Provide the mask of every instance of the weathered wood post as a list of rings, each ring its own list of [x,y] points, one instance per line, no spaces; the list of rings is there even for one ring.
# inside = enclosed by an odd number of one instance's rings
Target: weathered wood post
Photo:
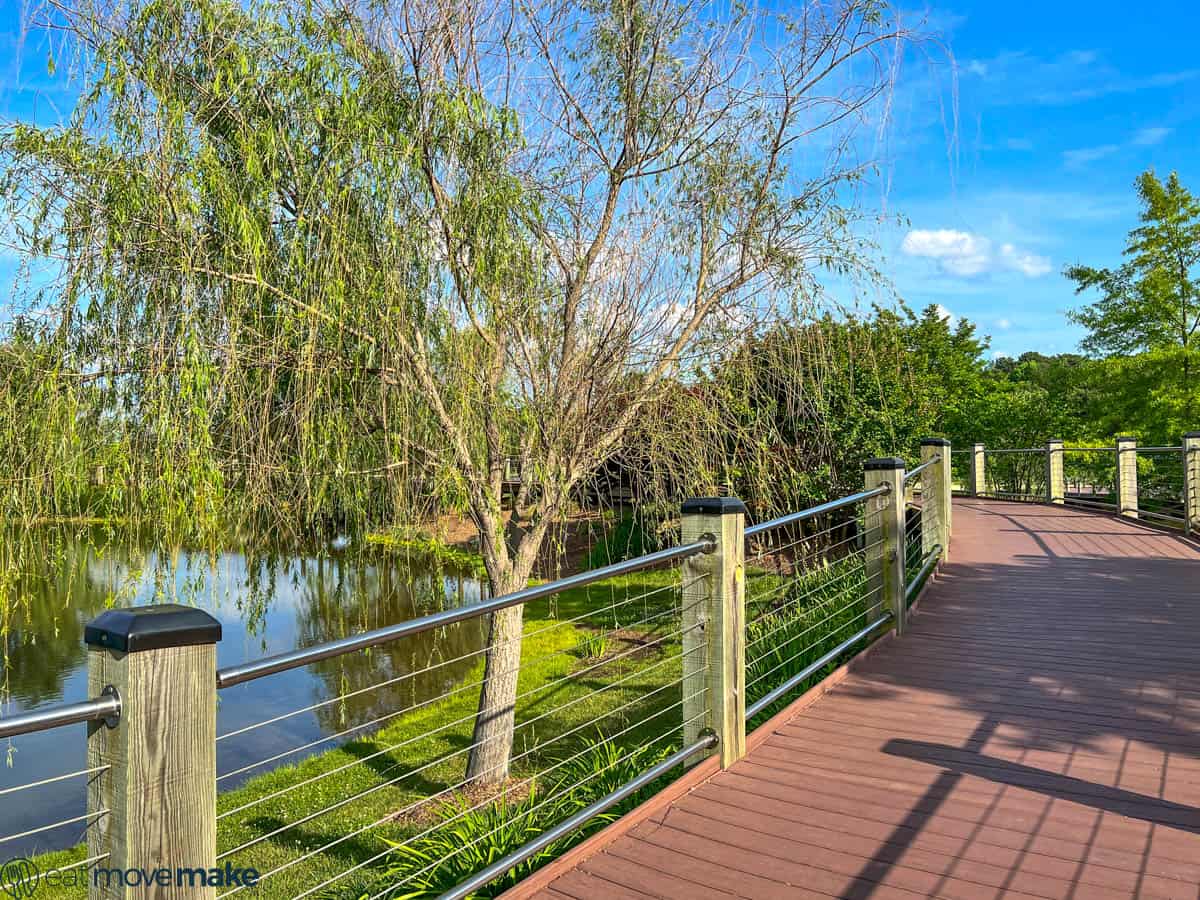
[[[1046,482],[1047,502],[1060,505],[1065,504],[1064,443],[1061,439],[1050,439],[1047,444],[1046,455]]]
[[[1116,454],[1117,506],[1120,515],[1132,518],[1139,518],[1139,511],[1137,473],[1137,444],[1135,439],[1130,437],[1116,437]]]
[[[973,443],[971,455],[969,494],[974,497],[983,496],[986,492],[986,467],[985,446],[981,443]]]
[[[938,438],[926,438],[921,441],[921,463],[935,458],[939,459],[921,474],[923,503],[921,523],[922,527],[922,558],[926,557],[936,545],[941,547],[940,560],[947,561],[951,533],[952,499],[951,448],[950,440]]]
[[[871,459],[864,464],[865,487],[868,491],[886,484],[888,492],[866,501],[865,532],[865,561],[868,595],[868,624],[879,619],[881,606],[891,610],[897,634],[902,634],[906,626],[905,596],[905,521],[904,498],[904,462],[901,458]]]
[[[92,873],[89,898],[214,898],[217,886],[193,871],[216,867],[216,644],[221,638],[220,622],[200,609],[171,604],[105,611],[86,627],[89,689],[95,695],[107,686],[115,688],[121,699],[121,716],[116,728],[93,722],[88,729],[88,767],[111,767],[88,785],[88,812],[107,811],[88,832],[88,857],[107,855]],[[122,872],[136,869],[155,876],[153,885],[129,884]],[[194,870],[176,880],[177,869]]]
[[[1183,435],[1184,505],[1185,533],[1189,535],[1200,535],[1200,431],[1194,431]]]
[[[690,557],[682,563],[683,602],[683,712],[685,745],[698,740],[704,730],[712,730],[719,738],[718,752],[724,769],[745,755],[745,626],[744,541],[745,507],[737,498],[691,498],[682,504],[682,539],[686,544],[710,536],[716,544],[713,552]],[[700,762],[701,756],[688,762]]]

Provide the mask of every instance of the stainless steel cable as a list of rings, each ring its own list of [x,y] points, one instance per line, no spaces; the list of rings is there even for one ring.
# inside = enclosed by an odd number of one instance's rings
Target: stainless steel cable
[[[218,815],[218,821],[303,787],[401,749],[406,746],[425,740],[454,726],[467,723],[477,718],[479,712],[474,712],[427,732],[381,749],[370,754],[258,798]],[[514,734],[545,718],[584,700],[593,699],[596,695],[618,686],[635,677],[640,677],[686,654],[679,657],[671,657],[646,668],[632,672],[615,682],[611,682],[602,688],[544,712],[533,718],[516,724]],[[521,700],[541,690],[544,686],[518,696],[517,700]],[[440,761],[447,761],[471,748],[442,757]],[[398,763],[383,772],[390,771],[397,767]],[[584,670],[570,677],[574,677],[588,670]]]
[[[111,769],[111,765],[104,765],[52,777],[22,785],[0,790],[0,796],[4,796],[85,775],[97,774]]]
[[[465,779],[428,797],[412,803],[398,811],[389,812],[386,816],[358,828],[320,847],[308,852],[297,858],[281,865],[260,875],[259,883],[272,876],[329,849],[395,818],[406,814],[418,807],[424,805],[447,795],[470,783]],[[572,756],[560,761],[546,770],[538,773],[524,780],[521,784],[527,784],[537,777],[544,777],[547,773],[555,770],[589,752],[590,747]],[[683,700],[672,705],[611,736],[610,740],[646,723],[682,704]],[[247,848],[255,843],[261,842],[262,838],[257,838],[253,842],[249,842],[234,850],[218,855],[218,860]],[[315,815],[273,832],[271,837],[305,821],[310,821]],[[224,897],[237,893],[245,887],[243,886],[227,892],[219,896]],[[493,767],[480,774],[486,774],[498,767]],[[355,797],[338,804],[339,806],[359,797]],[[476,804],[471,811],[483,804]],[[417,839],[413,836],[409,841]],[[420,837],[429,832],[425,831]],[[371,790],[377,789],[385,784]]]
[[[755,619],[751,624],[755,624],[786,610],[816,593],[825,590],[831,585],[839,583],[852,575],[862,574],[865,569],[865,563],[861,563],[856,567],[848,570],[809,592],[786,603]],[[747,642],[746,646],[747,650],[761,643],[782,629],[794,623],[793,621],[784,621],[773,629]],[[839,595],[810,607],[814,610],[820,609],[827,605],[835,600],[845,600],[844,595]]]
[[[410,882],[443,864],[448,860],[492,836],[508,823],[503,823],[491,830],[474,838],[448,854],[412,873],[378,894],[373,895],[372,900],[376,900],[392,892],[397,887]],[[639,751],[635,748],[609,765],[590,773],[575,784],[572,788],[580,787],[598,778],[614,767],[629,760]],[[525,814],[531,813],[558,799],[555,795],[551,795],[526,810]],[[651,743],[656,742],[679,729],[675,727],[655,738]],[[444,827],[445,823],[439,823],[439,827]]]
[[[867,599],[867,595],[861,598],[856,596],[848,600],[840,598],[843,602],[841,606],[819,621],[809,625],[796,634],[774,645],[774,648],[784,647],[803,637],[815,629],[826,623],[844,611],[851,604]],[[765,651],[757,655],[751,662],[755,662],[771,653],[773,648],[769,648]],[[812,609],[823,609],[830,604],[823,604]],[[796,623],[788,622],[783,628]]]
[[[451,690],[408,707],[388,713],[372,720],[314,740],[307,743],[219,775],[216,780],[220,782],[343,737],[374,727],[397,717],[415,712],[425,707],[479,687],[484,683],[480,680],[461,685]],[[497,674],[506,674],[555,656],[569,656],[575,647],[559,649],[536,657],[521,660],[516,667]],[[587,669],[572,674],[576,676],[597,667],[626,657],[653,644],[641,644],[622,653],[607,658]],[[538,686],[519,698],[529,696],[552,687],[562,681],[560,680]],[[629,628],[644,623],[635,622],[624,627]],[[448,723],[444,728],[458,723]]]
[[[768,638],[779,634],[779,632],[796,624],[798,619],[786,619],[765,634],[759,635],[751,641],[746,642],[746,649],[756,647]],[[824,610],[834,604],[847,605],[862,599],[857,596],[834,596],[823,602],[811,606],[804,612],[813,612]],[[828,620],[828,617],[793,636],[788,638],[780,645],[790,643],[798,637],[802,637],[810,631]],[[780,607],[780,611],[788,607]],[[779,611],[774,611],[772,614],[778,613]],[[763,619],[757,619],[759,623]],[[858,572],[853,572],[853,574],[858,574]],[[768,648],[767,653],[771,650]]]
[[[575,616],[522,634],[518,636],[465,653],[360,689],[349,692],[240,728],[217,737],[218,742],[309,712],[376,690],[488,653],[492,648],[520,642],[615,610],[665,592],[681,591],[711,576],[706,571],[685,584],[665,585]],[[624,627],[632,627],[645,622],[635,622]]]
[[[834,636],[859,619],[865,618],[869,613],[869,609],[850,618],[841,625],[827,633],[820,640],[803,648],[785,660],[778,663],[770,669],[747,682],[747,689],[759,683],[782,668],[792,663],[799,657],[813,649],[817,644]]]
[[[236,848],[218,855],[218,861],[257,844],[282,832],[303,824],[355,800],[369,795],[378,790],[418,773],[462,755],[477,747],[483,742],[477,742],[455,751],[420,767],[395,779],[383,782],[348,798],[342,800],[320,811],[313,813],[264,835],[259,835]],[[519,723],[518,728],[524,728],[558,711],[565,706],[573,704],[585,698],[594,697],[596,693],[602,692],[616,686],[616,683],[607,685],[599,690],[586,695],[560,707],[542,713],[532,719]],[[431,735],[445,729],[442,727],[433,732],[429,732],[407,740],[401,746],[421,740],[428,739]],[[631,674],[627,677],[641,676],[647,670],[640,670]],[[402,764],[397,763],[382,772],[390,772]],[[474,713],[468,717],[464,717],[463,721],[475,719],[478,713]],[[700,626],[696,625],[680,630],[680,634]],[[670,660],[666,660],[655,665],[661,665]],[[642,645],[635,649],[643,649],[646,645]],[[491,710],[485,710],[485,714]]]
[[[48,825],[42,826],[19,833],[0,837],[0,843],[4,843],[38,834],[68,825],[77,823],[91,819],[97,819],[109,813],[109,809],[102,809],[97,811],[70,818]]]

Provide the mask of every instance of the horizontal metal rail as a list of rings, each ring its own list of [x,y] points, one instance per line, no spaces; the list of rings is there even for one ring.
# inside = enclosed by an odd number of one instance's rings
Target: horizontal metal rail
[[[714,552],[714,540],[700,540],[613,564],[469,605],[446,610],[360,634],[221,669],[217,673],[217,687],[222,689],[345,654],[478,617],[555,594],[561,591],[584,586],[665,563],[669,563],[700,554]]]
[[[890,621],[892,617],[889,610],[883,617],[855,634],[791,677],[758,700],[747,707],[745,716],[748,721],[753,717],[844,653],[844,652],[863,640],[882,625]]]
[[[1148,447],[1139,446],[1135,448],[1137,452],[1173,452],[1182,453],[1184,449],[1182,446],[1146,446]]]
[[[1098,446],[1096,447],[1063,447],[1061,451],[1065,452],[1116,452],[1116,446]]]
[[[1015,448],[993,449],[985,448],[984,452],[987,454],[1046,454],[1048,448]]]
[[[774,529],[810,519],[823,514],[842,509],[890,492],[890,485],[884,484],[879,487],[857,493],[794,513],[789,514],[745,528],[745,537],[752,537]]]
[[[918,594],[939,560],[943,549],[940,545],[935,545],[926,557],[921,568],[905,588],[905,607]]]
[[[1184,525],[1185,519],[1181,516],[1176,516],[1142,508],[1138,508],[1137,512],[1139,516],[1159,519],[1176,524]]]
[[[471,895],[508,871],[557,841],[573,833],[593,818],[625,799],[682,763],[694,754],[715,746],[718,742],[716,734],[709,734],[689,746],[677,751],[638,776],[492,864],[440,896],[439,900],[461,900]]]
[[[911,469],[905,472],[903,481],[907,481],[915,477],[934,464],[941,462],[941,455],[939,454]]]
[[[1108,510],[1116,510],[1118,505],[1116,502],[1110,502],[1086,499],[1068,494],[1064,498],[1064,503],[1074,503],[1088,506],[1092,506]]]
[[[58,728],[85,722],[104,721],[111,727],[115,727],[121,712],[121,700],[115,688],[107,687],[100,697],[81,702],[53,707],[0,718],[0,739]]]

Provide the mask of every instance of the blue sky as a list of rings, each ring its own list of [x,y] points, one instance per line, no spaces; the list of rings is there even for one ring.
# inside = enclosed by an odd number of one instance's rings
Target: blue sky
[[[1181,2],[1143,2],[1134,7],[1113,2],[978,3],[932,6],[928,19],[944,39],[954,62],[934,46],[909,52],[894,99],[888,138],[871,152],[883,162],[883,183],[862,198],[908,220],[904,227],[881,226],[874,236],[884,256],[883,267],[901,297],[917,308],[936,302],[954,315],[969,317],[992,339],[992,352],[1014,355],[1030,349],[1053,353],[1075,349],[1081,333],[1066,322],[1063,311],[1079,302],[1061,271],[1075,261],[1108,266],[1119,262],[1125,234],[1137,221],[1132,179],[1147,167],[1179,171],[1185,183],[1200,191],[1200,167],[1194,149],[1200,142],[1200,62],[1192,39],[1200,25],[1200,8]],[[74,95],[64,74],[47,76],[45,39],[37,34],[19,41],[23,0],[0,0],[0,122],[26,118],[51,123],[68,113]],[[0,257],[0,284],[11,284],[13,260]]]
[[[900,294],[914,307],[934,303],[975,321],[992,337],[992,352],[1016,355],[1028,349],[1057,353],[1075,349],[1081,332],[1066,322],[1063,311],[1081,302],[1061,272],[1069,264],[1115,265],[1138,210],[1131,182],[1150,165],[1162,174],[1178,169],[1185,183],[1200,191],[1200,170],[1195,149],[1200,140],[1200,64],[1192,37],[1200,25],[1200,8],[1182,3],[1055,2],[1037,4],[980,2],[933,9],[931,17],[944,34],[955,63],[956,79],[941,65],[933,68],[911,54],[898,92],[890,146],[886,148],[888,183],[884,197],[890,211],[907,217],[908,227],[884,230],[877,237],[886,255],[885,267]]]

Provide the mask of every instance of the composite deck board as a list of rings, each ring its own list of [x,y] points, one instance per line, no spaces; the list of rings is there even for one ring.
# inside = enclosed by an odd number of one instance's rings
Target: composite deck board
[[[745,758],[598,847],[533,895],[548,900],[607,898],[800,898],[1091,900],[1200,898],[1200,548],[1193,542],[1115,517],[1075,508],[961,499],[955,503],[951,558],[926,590],[907,634],[880,647],[826,694],[766,734]]]

